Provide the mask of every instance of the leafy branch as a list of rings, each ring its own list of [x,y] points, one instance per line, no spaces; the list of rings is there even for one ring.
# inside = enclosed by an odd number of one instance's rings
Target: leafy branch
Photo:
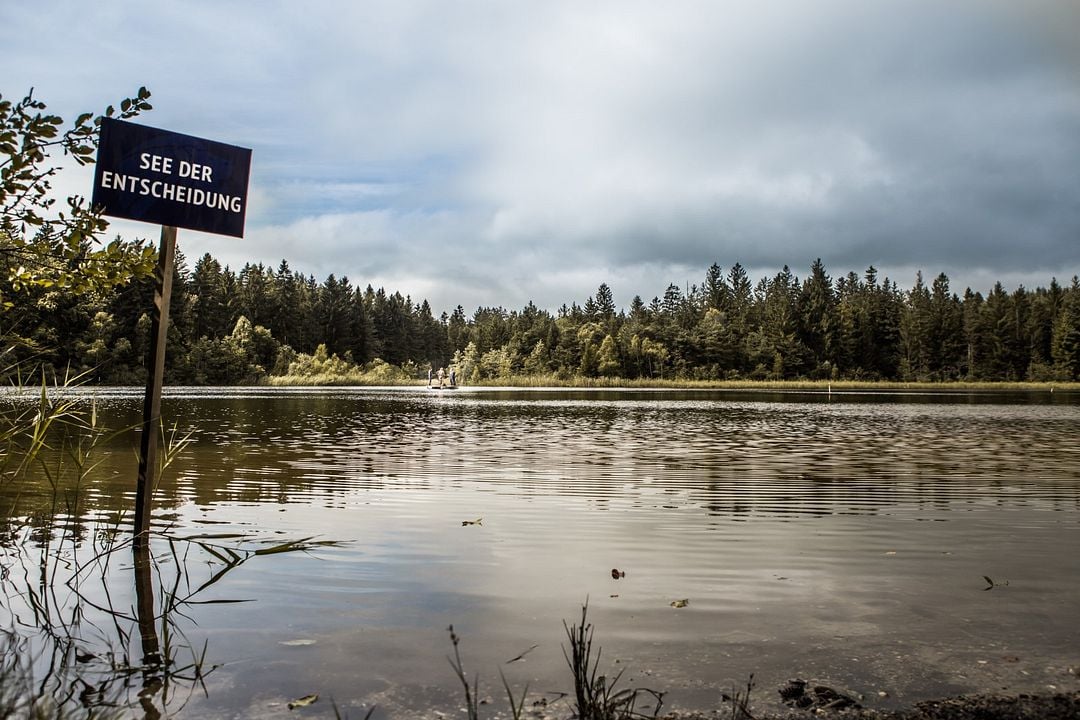
[[[33,89],[17,103],[0,96],[0,279],[6,286],[0,299],[0,312],[14,308],[11,296],[36,288],[63,290],[80,293],[109,288],[125,283],[132,278],[151,274],[157,254],[145,241],[124,242],[118,238],[102,248],[93,248],[109,225],[99,210],[90,206],[84,197],[75,194],[66,198],[66,207],[58,209],[51,182],[63,167],[53,153],[82,165],[93,164],[103,117],[128,119],[151,109],[149,91],[142,86],[134,97],[122,99],[118,111],[110,104],[101,116],[83,112],[67,130],[61,117],[47,112],[45,103],[33,97]]]

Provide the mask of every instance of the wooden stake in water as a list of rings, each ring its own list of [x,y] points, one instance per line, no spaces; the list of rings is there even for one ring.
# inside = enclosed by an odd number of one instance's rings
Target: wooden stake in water
[[[146,540],[149,531],[153,493],[156,482],[158,439],[160,428],[160,413],[170,298],[173,276],[174,255],[177,231],[176,226],[162,226],[156,274],[154,307],[151,316],[151,347],[147,364],[148,376],[144,405],[136,499],[134,532],[137,544]]]

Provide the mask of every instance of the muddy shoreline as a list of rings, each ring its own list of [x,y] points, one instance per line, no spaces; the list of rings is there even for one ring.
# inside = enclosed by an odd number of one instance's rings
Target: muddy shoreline
[[[816,707],[763,714],[753,713],[753,720],[793,720],[799,718],[832,718],[839,720],[1080,720],[1080,691],[1068,693],[1040,694],[975,694],[920,702],[908,709],[894,710],[878,710],[859,708],[828,709]],[[664,716],[664,720],[714,720],[732,717],[732,707],[724,707],[708,713],[674,713]]]

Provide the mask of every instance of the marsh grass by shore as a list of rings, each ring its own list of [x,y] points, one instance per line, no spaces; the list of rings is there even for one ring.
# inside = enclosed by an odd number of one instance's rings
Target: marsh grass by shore
[[[839,380],[704,380],[651,378],[647,379],[630,379],[606,377],[565,376],[557,374],[515,375],[457,384],[462,387],[485,388],[509,387],[514,388],[614,389],[709,390],[843,392],[900,392],[907,391],[956,393],[1007,392],[1042,393],[1080,393],[1080,383],[1062,382],[986,382],[973,381],[942,382]],[[276,387],[333,386],[427,386],[426,379],[411,377],[404,373],[390,373],[381,368],[378,372],[326,373],[314,376],[285,375],[268,377],[265,384]]]
[[[562,378],[556,375],[516,376],[496,379],[470,384],[479,387],[508,387],[611,388],[731,390],[764,391],[776,390],[791,391],[853,392],[858,391],[904,391],[977,392],[986,391],[1053,392],[1080,392],[1080,383],[1012,382],[934,382],[790,380],[779,381],[767,380],[719,380],[595,378],[581,377]]]
[[[529,703],[529,688],[516,689],[499,670],[512,719],[572,720],[789,720],[824,717],[840,720],[1074,720],[1080,717],[1080,689],[1063,688],[1041,693],[980,693],[919,701],[900,709],[884,710],[862,707],[862,695],[848,695],[817,683],[794,679],[781,688],[759,688],[752,672],[743,686],[719,693],[716,708],[706,711],[679,711],[663,713],[665,690],[619,685],[626,668],[604,670],[600,643],[594,641],[594,627],[588,620],[588,601],[582,605],[579,624],[563,622],[567,641],[562,647],[573,684],[573,692],[563,692],[566,706],[557,711],[546,703]],[[478,689],[479,675],[473,676],[472,685],[463,664],[459,646],[460,639],[451,625],[449,629],[454,653],[448,660],[464,691],[465,708],[470,720],[479,720],[483,715]],[[775,700],[777,694],[790,709],[766,710],[755,706],[769,694]],[[1078,668],[1070,667],[1068,673],[1078,680]],[[764,706],[775,705],[765,699]]]

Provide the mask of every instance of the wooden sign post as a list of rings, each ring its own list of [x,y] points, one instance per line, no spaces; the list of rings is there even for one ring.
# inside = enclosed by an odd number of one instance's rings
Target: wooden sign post
[[[136,544],[143,542],[149,531],[153,492],[156,487],[158,439],[161,422],[161,393],[163,381],[169,310],[172,286],[177,228],[173,226],[162,226],[155,279],[155,294],[151,322],[151,345],[147,363],[148,377],[144,405],[136,494],[135,525],[134,531]]]

